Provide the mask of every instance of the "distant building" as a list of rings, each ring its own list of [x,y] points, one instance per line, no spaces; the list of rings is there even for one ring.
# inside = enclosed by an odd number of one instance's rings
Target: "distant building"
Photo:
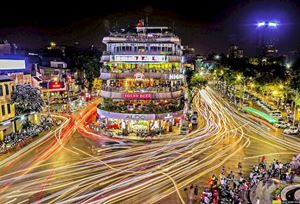
[[[230,58],[242,58],[244,57],[244,53],[243,49],[241,49],[236,45],[233,44],[229,47],[227,57]]]
[[[269,44],[271,45],[265,45],[264,49],[263,50],[262,56],[269,58],[278,57],[278,49],[276,49],[273,45]]]
[[[16,53],[16,50],[17,48],[16,44],[12,43],[10,43],[6,40],[2,41],[0,41],[0,56],[13,55],[17,54]]]

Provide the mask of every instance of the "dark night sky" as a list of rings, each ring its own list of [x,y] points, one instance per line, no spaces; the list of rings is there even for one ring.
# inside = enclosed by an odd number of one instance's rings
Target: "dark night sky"
[[[0,12],[0,39],[6,39],[12,42],[16,42],[20,47],[29,48],[35,48],[43,46],[49,42],[54,41],[65,44],[69,44],[75,41],[79,41],[82,46],[87,46],[93,44],[99,46],[103,46],[101,42],[102,37],[107,34],[106,24],[112,26],[116,24],[124,27],[129,24],[135,24],[137,20],[145,16],[145,7],[152,8],[149,20],[150,25],[170,25],[175,24],[177,34],[181,37],[183,43],[196,48],[197,52],[203,54],[212,51],[225,51],[230,43],[237,43],[249,53],[254,50],[256,41],[255,28],[255,23],[263,19],[270,20],[277,20],[281,24],[277,32],[279,41],[278,46],[282,51],[294,50],[300,48],[300,22],[298,22],[300,15],[300,0],[199,0],[197,4],[191,1],[181,1],[181,3],[175,3],[175,1],[160,0],[160,1],[153,0],[148,3],[140,1],[112,1],[106,0],[106,4],[100,3],[103,1],[92,1],[86,0],[79,3],[64,5],[59,1],[40,1],[40,3],[32,3],[24,1],[16,6],[14,1],[6,6],[5,12]]]

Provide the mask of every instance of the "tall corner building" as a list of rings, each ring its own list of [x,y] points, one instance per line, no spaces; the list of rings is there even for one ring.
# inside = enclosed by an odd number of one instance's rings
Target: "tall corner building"
[[[183,71],[181,65],[181,41],[179,37],[174,34],[170,28],[166,27],[146,27],[141,24],[136,27],[129,27],[125,29],[112,31],[109,36],[103,38],[103,42],[107,48],[101,58],[103,65],[100,77],[102,81],[100,94],[102,99],[97,111],[99,120],[102,121],[106,129],[114,129],[126,134],[135,133],[153,133],[172,132],[174,126],[179,124],[183,118],[184,100],[184,93],[183,89],[184,81]]]

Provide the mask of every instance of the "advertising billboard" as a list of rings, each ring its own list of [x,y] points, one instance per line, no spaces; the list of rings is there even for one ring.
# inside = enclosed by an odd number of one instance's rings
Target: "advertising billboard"
[[[25,60],[9,59],[0,59],[0,70],[15,70],[26,69],[26,65]]]
[[[128,62],[164,62],[168,61],[167,58],[168,60],[167,56],[163,55],[115,55],[111,56],[111,61]]]
[[[128,100],[135,99],[152,99],[152,94],[150,93],[124,93],[123,95],[122,93],[122,98],[125,99],[130,99]]]

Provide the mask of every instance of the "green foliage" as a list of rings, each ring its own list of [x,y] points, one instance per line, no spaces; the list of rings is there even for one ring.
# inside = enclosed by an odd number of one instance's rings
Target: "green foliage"
[[[70,60],[71,67],[73,71],[77,71],[79,76],[80,85],[91,90],[93,86],[93,84],[94,78],[99,77],[100,73],[100,65],[101,67],[100,60],[100,55],[99,51],[95,49],[87,50],[68,49],[66,53],[67,53],[68,57]]]
[[[36,88],[31,87],[33,86],[26,84],[22,84],[24,85],[18,85],[12,95],[12,100],[15,105],[16,111],[16,115],[25,114],[27,114],[33,111],[36,112],[41,112],[41,111],[45,104],[41,96],[41,95],[40,91]]]
[[[190,89],[194,88],[201,89],[206,86],[208,82],[206,78],[203,77],[199,74],[194,74],[191,78],[190,83],[188,84]]]

